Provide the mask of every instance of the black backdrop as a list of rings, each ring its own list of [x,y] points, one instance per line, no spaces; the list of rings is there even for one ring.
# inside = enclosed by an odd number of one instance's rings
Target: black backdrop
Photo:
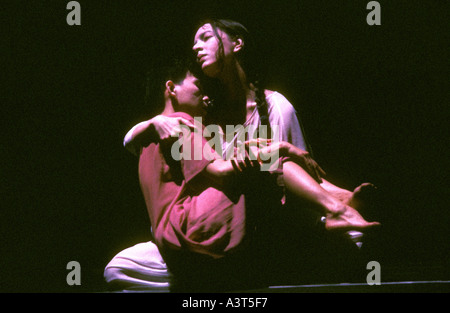
[[[146,71],[169,60],[173,51],[190,48],[194,26],[199,18],[211,15],[239,20],[254,33],[264,52],[262,60],[267,67],[269,88],[282,92],[298,110],[316,158],[328,174],[330,180],[351,189],[366,180],[376,184],[382,196],[379,212],[384,228],[380,262],[383,268],[416,269],[402,279],[419,279],[422,269],[433,269],[433,278],[448,278],[448,141],[446,109],[449,105],[448,82],[449,4],[445,1],[381,1],[381,26],[370,26],[366,24],[367,1],[309,1],[94,1],[81,1],[81,26],[70,26],[66,24],[67,1],[39,1],[4,4],[6,20],[2,27],[6,44],[3,75],[7,78],[2,95],[3,140],[2,149],[2,197],[1,220],[2,224],[1,287],[3,291],[31,292],[48,291],[103,291],[103,267],[120,250],[150,238],[149,223],[137,178],[137,160],[122,147],[123,136],[132,125],[148,117],[149,108],[144,105],[144,84]],[[73,259],[81,264],[81,286],[68,286],[66,264]]]

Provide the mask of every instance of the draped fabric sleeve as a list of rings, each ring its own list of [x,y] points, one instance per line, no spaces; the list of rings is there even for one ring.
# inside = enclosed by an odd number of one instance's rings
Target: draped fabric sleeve
[[[267,97],[270,124],[274,127],[274,124],[279,130],[279,140],[289,142],[301,149],[308,151],[308,147],[303,130],[299,121],[298,115],[292,104],[281,94],[277,92],[273,92],[270,96]]]

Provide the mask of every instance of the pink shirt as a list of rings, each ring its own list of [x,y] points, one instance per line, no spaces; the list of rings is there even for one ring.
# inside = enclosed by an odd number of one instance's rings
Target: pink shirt
[[[203,157],[199,160],[194,160],[194,145],[200,144],[202,149],[208,142],[200,135],[194,140],[197,133],[191,132],[191,160],[184,159],[176,162],[171,155],[172,144],[166,142],[149,145],[142,150],[139,161],[139,179],[150,219],[155,240],[160,249],[187,250],[219,258],[236,248],[242,241],[245,230],[245,200],[243,195],[236,195],[228,197],[224,191],[215,188],[212,181],[208,181],[207,177],[200,174],[211,161]],[[193,122],[193,118],[187,114],[180,112],[170,115],[174,117],[180,116]]]

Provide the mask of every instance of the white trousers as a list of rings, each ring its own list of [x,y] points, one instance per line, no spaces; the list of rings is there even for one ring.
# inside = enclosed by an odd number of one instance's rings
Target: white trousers
[[[153,242],[149,242],[139,243],[129,248],[125,249],[120,252],[109,262],[104,271],[104,278],[108,284],[114,284],[121,287],[122,291],[135,291],[137,290],[159,292],[168,292],[170,284],[170,275],[165,262],[162,258],[157,246]]]

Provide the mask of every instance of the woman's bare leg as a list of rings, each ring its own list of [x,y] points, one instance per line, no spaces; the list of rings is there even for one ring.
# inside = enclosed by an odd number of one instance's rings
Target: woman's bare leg
[[[286,187],[296,196],[309,201],[321,209],[326,218],[325,227],[329,230],[363,230],[380,224],[376,222],[368,222],[353,208],[341,201],[323,188],[300,166],[293,162],[288,161],[283,164],[283,174]]]

